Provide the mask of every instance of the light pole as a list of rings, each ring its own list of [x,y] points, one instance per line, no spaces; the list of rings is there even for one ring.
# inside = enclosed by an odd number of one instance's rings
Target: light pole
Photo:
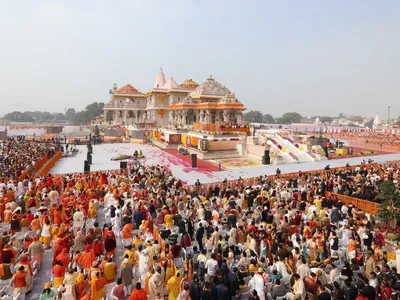
[[[390,127],[390,108],[392,107],[388,106],[388,119],[387,124],[389,130]]]

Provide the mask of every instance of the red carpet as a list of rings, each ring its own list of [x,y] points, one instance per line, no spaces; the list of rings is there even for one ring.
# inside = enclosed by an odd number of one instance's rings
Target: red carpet
[[[219,171],[218,166],[200,159],[197,159],[197,168],[200,170],[211,172],[215,171]],[[177,150],[173,149],[164,149],[164,151],[190,164],[191,166],[192,160],[190,155],[183,155],[179,154]]]

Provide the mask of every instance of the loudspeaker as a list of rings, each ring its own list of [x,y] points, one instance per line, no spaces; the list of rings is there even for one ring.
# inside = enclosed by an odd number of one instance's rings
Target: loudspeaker
[[[197,168],[197,154],[191,154],[192,162],[192,168]]]
[[[120,169],[127,169],[127,162],[125,161],[121,161],[120,164]]]
[[[92,153],[93,152],[92,145],[90,144],[87,145],[88,151],[88,153]]]
[[[262,164],[266,165],[269,164],[270,164],[270,159],[269,150],[264,150],[264,156],[262,158]]]
[[[92,164],[92,154],[88,152],[87,153],[87,160],[89,165]]]
[[[86,159],[84,162],[84,170],[85,174],[86,172],[90,172],[90,165]]]

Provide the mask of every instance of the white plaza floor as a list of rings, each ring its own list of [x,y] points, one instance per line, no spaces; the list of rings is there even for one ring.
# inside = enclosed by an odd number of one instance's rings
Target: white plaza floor
[[[179,178],[184,182],[188,184],[193,184],[198,179],[203,183],[207,183],[221,181],[225,179],[232,180],[238,179],[240,175],[243,178],[249,178],[267,174],[268,175],[274,175],[278,166],[283,173],[303,171],[309,171],[323,169],[328,164],[332,167],[343,167],[348,163],[351,165],[360,164],[362,160],[372,159],[376,162],[381,163],[388,161],[400,160],[400,154],[391,154],[331,160],[325,161],[305,163],[280,165],[263,165],[251,168],[246,168],[216,172],[208,172],[201,170],[191,168],[190,164],[154,146],[133,144],[105,144],[93,146],[93,150],[91,171],[110,170],[119,169],[120,161],[111,161],[111,159],[120,155],[133,155],[135,150],[141,150],[146,158],[142,160],[142,164],[151,165],[158,165],[166,167],[171,171],[173,175]],[[84,172],[84,162],[87,156],[87,146],[78,146],[79,152],[75,157],[62,158],[49,173],[54,174],[60,174],[80,172]]]

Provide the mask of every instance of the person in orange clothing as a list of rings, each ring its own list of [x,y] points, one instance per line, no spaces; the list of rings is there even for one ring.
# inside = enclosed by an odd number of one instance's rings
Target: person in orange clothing
[[[125,224],[122,230],[122,235],[123,243],[124,247],[126,247],[132,244],[132,239],[133,225],[130,221],[130,223]]]
[[[105,292],[104,287],[107,283],[105,279],[101,276],[99,272],[98,271],[93,279],[92,277],[91,284],[91,299],[94,300],[98,300],[102,299],[105,295]]]
[[[64,272],[65,272],[69,264],[69,257],[68,250],[67,248],[63,248],[60,254],[56,256],[56,261],[61,261],[64,268]]]
[[[9,207],[9,206],[8,202],[5,207],[6,207],[3,213],[3,220],[4,220],[3,222],[7,224],[10,224],[12,219],[12,212]]]
[[[141,283],[137,281],[135,289],[132,292],[130,296],[129,300],[147,300],[147,295],[144,289],[141,288]]]
[[[10,283],[13,284],[13,295],[15,298],[18,294],[19,296],[24,298],[24,297],[27,292],[28,282],[26,282],[26,276],[27,272],[25,270],[24,266],[20,266],[17,270],[17,271],[12,278]]]
[[[95,255],[93,251],[89,245],[86,245],[84,250],[81,254],[78,262],[82,267],[84,269],[90,269],[92,265],[95,260]]]
[[[41,229],[41,220],[39,219],[39,215],[35,215],[35,219],[32,221],[30,225],[31,225],[31,229],[34,231],[40,231]]]
[[[55,265],[57,259],[56,258],[62,251],[65,247],[68,254],[69,253],[70,243],[70,236],[69,234],[65,236],[63,235],[65,234],[61,234],[57,236],[59,238],[54,242],[53,253],[53,265]]]
[[[54,211],[57,210],[57,207],[55,203],[53,203],[50,208],[49,210],[50,214],[50,218],[51,224],[55,224],[54,219]]]
[[[51,224],[61,224],[62,222],[62,207],[59,206],[59,207],[54,210],[53,211],[52,216],[53,214],[53,223]]]
[[[52,273],[54,277],[53,284],[54,287],[57,288],[62,284],[64,280],[65,270],[65,266],[63,266],[63,262],[59,260],[60,261],[57,261],[55,266],[53,268]]]
[[[84,298],[86,295],[87,282],[86,281],[84,273],[83,275],[84,270],[82,269],[81,268],[81,273],[78,274],[75,280],[75,286],[76,300],[80,300]]]
[[[347,251],[348,249],[348,256],[350,259],[355,258],[356,252],[356,248],[357,246],[355,241],[352,236],[350,236],[348,242]]]

